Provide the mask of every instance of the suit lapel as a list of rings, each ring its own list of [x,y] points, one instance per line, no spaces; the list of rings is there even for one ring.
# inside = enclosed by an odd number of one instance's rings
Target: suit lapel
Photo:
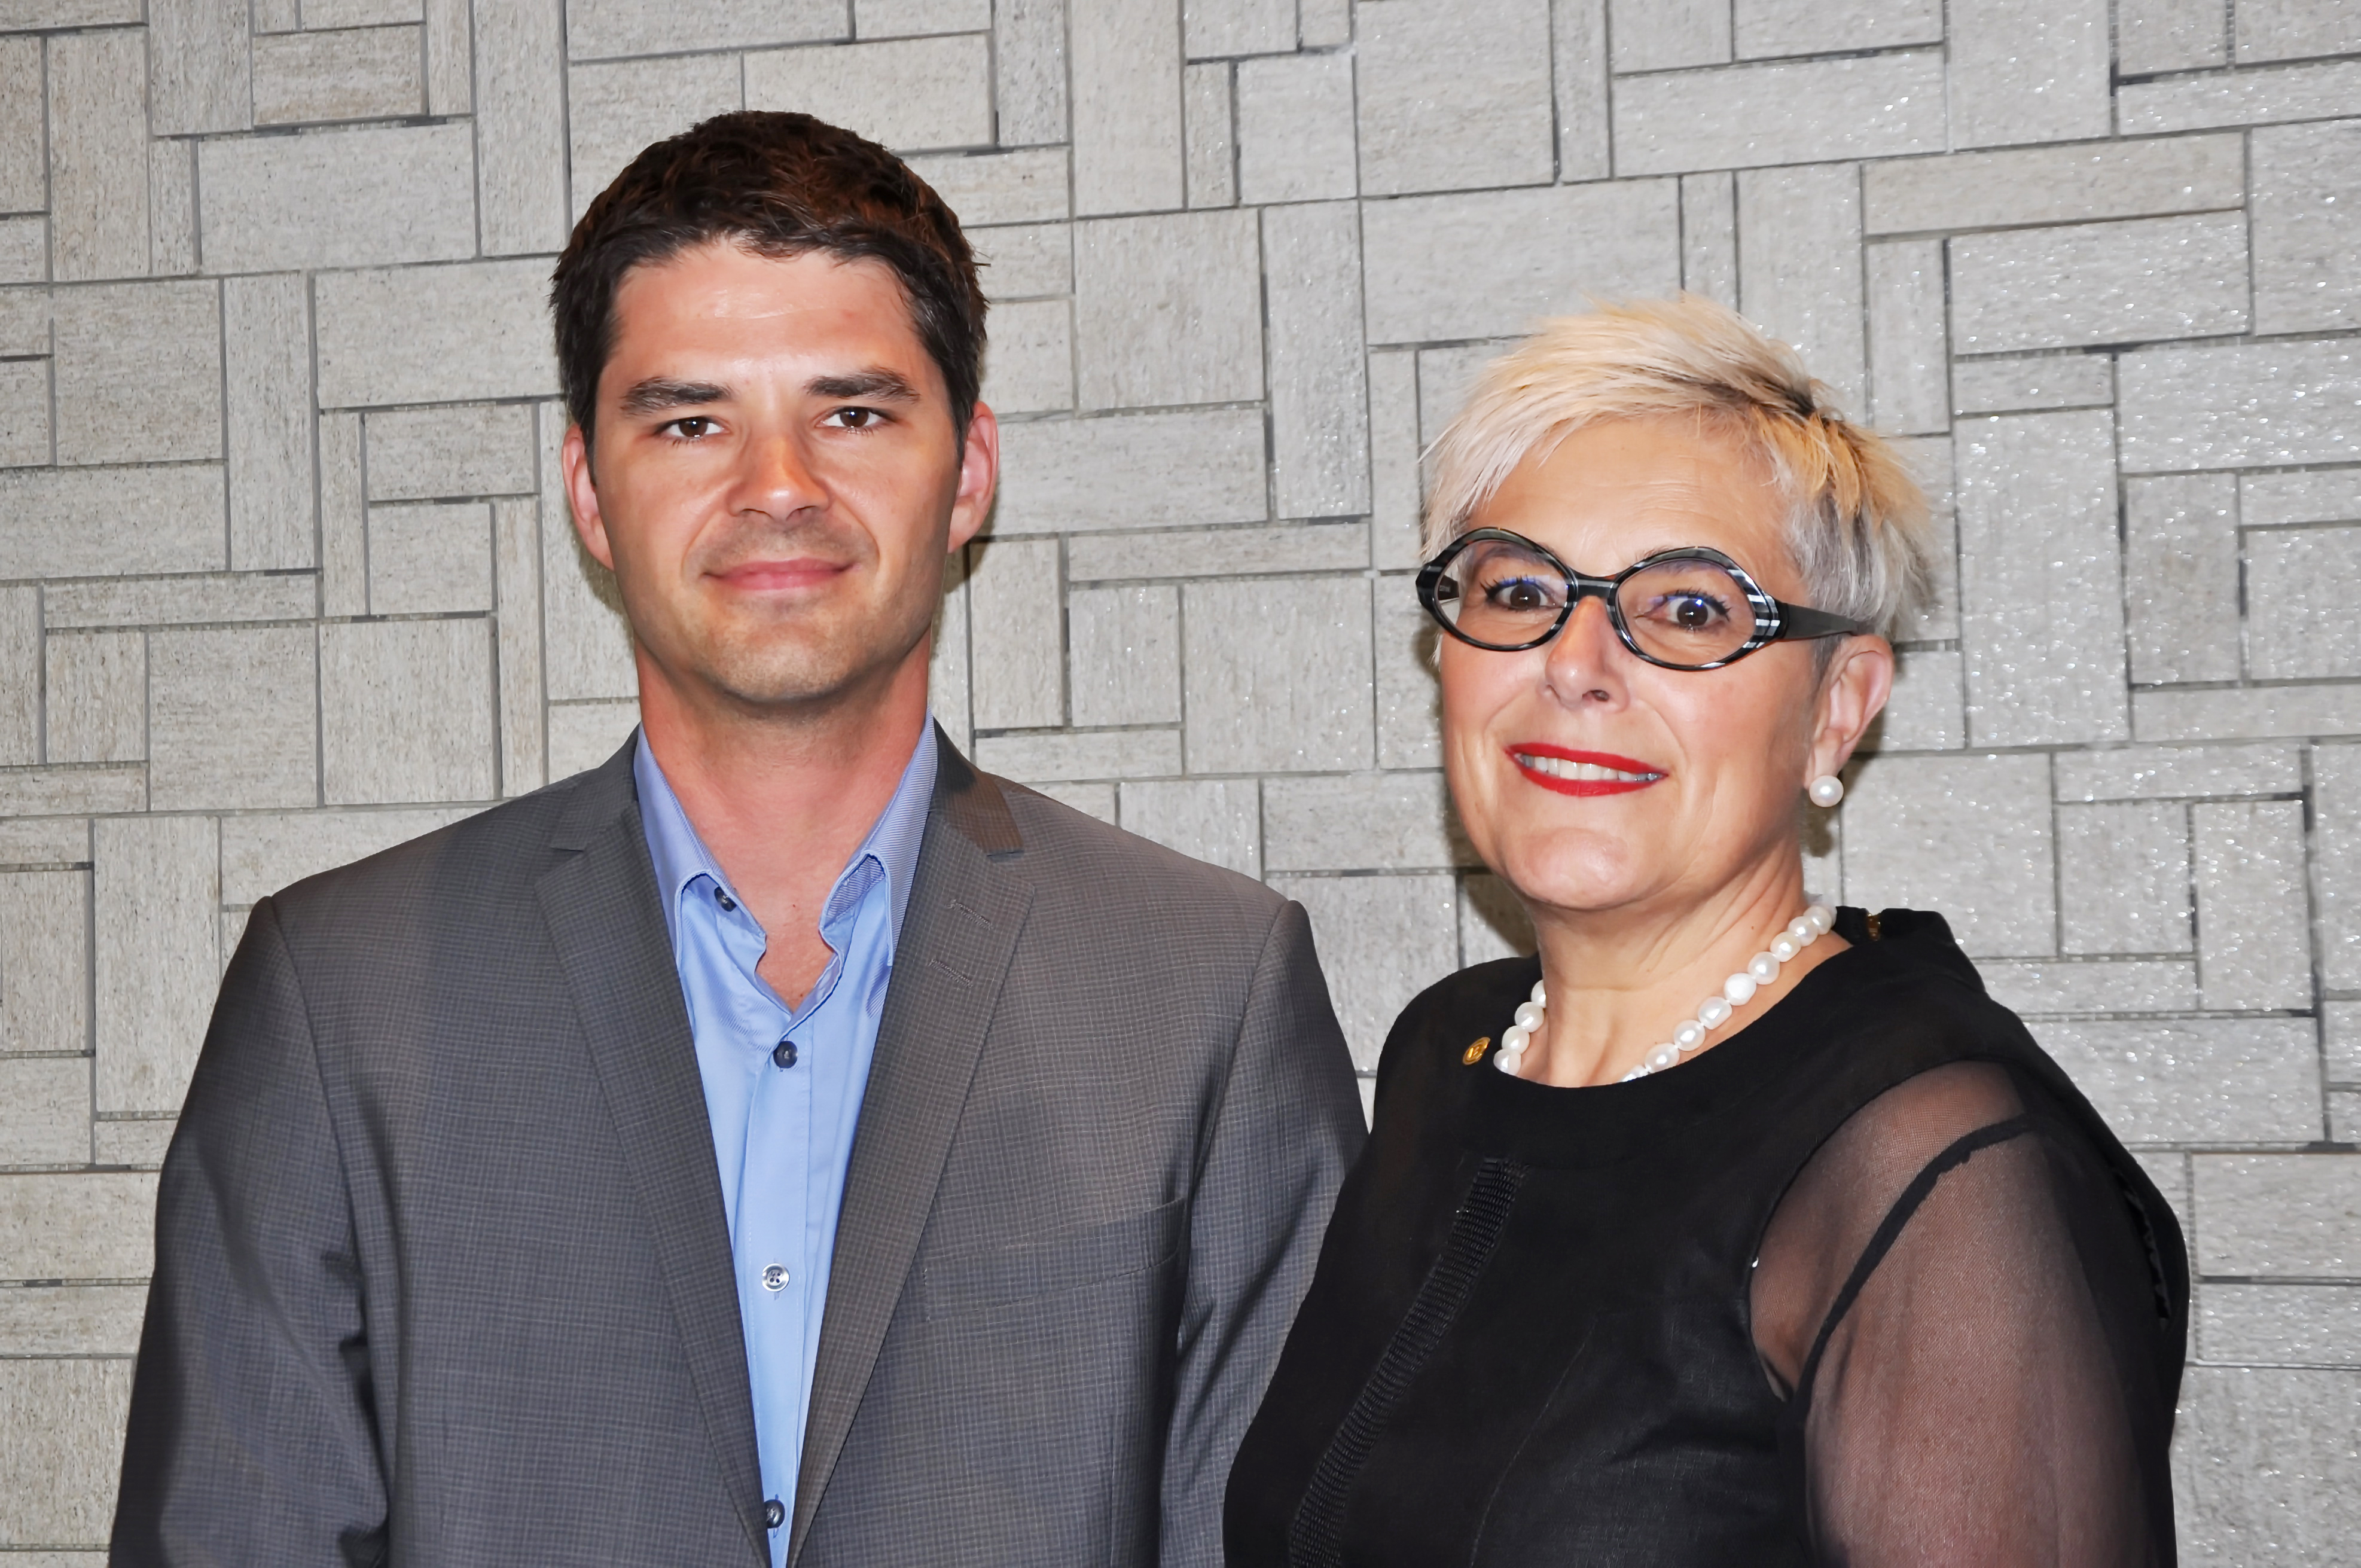
[[[801,1552],[815,1511],[840,1455],[915,1255],[1029,901],[1030,888],[1004,860],[1022,846],[998,787],[971,768],[938,730],[939,776],[848,1169],[796,1489],[790,1561]]]
[[[750,1546],[766,1563],[768,1551],[746,1508],[761,1493],[757,1444],[728,1233],[701,1077],[636,804],[631,767],[634,741],[583,783],[551,843],[565,857],[535,887],[659,1257],[727,1494],[737,1503]]]

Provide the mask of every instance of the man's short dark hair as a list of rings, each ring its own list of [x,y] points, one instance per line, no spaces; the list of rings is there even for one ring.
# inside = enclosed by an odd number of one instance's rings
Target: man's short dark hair
[[[973,254],[950,208],[903,160],[873,142],[804,114],[745,111],[719,115],[644,149],[590,205],[576,227],[554,273],[552,299],[560,375],[569,414],[588,438],[592,434],[598,381],[614,345],[614,296],[629,270],[718,239],[779,259],[818,251],[843,260],[877,259],[894,271],[907,300],[915,330],[945,380],[955,430],[964,431],[978,396],[986,310]]]

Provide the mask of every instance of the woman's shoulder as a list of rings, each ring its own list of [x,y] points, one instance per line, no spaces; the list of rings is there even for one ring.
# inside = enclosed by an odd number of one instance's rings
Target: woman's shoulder
[[[1377,1088],[1382,1096],[1390,1080],[1409,1075],[1422,1076],[1444,1066],[1464,1066],[1471,1050],[1481,1059],[1510,1024],[1517,1005],[1525,1000],[1541,975],[1538,958],[1518,956],[1479,963],[1444,977],[1412,998],[1395,1020],[1380,1057]]]

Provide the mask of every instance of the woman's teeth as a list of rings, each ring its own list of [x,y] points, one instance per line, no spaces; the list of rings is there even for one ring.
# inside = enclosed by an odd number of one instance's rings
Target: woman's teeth
[[[1587,762],[1578,762],[1554,757],[1512,753],[1515,761],[1521,766],[1544,775],[1580,782],[1616,782],[1646,783],[1659,779],[1664,775],[1652,772],[1627,773]]]

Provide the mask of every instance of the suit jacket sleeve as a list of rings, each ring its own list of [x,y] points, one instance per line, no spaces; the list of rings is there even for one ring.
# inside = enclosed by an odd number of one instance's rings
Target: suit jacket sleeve
[[[1175,1397],[1162,1484],[1161,1561],[1168,1565],[1220,1563],[1223,1501],[1230,1467],[1309,1282],[1337,1190],[1366,1134],[1352,1064],[1314,954],[1307,916],[1291,901],[1279,912],[1260,957],[1191,1208],[1188,1282],[1179,1342]]]
[[[348,1189],[303,997],[273,903],[258,904],[227,973],[159,1183],[156,1266],[137,1366],[111,1559],[113,1564],[329,1564],[378,1562],[384,1549],[387,1499],[373,1420],[359,1264]]]

